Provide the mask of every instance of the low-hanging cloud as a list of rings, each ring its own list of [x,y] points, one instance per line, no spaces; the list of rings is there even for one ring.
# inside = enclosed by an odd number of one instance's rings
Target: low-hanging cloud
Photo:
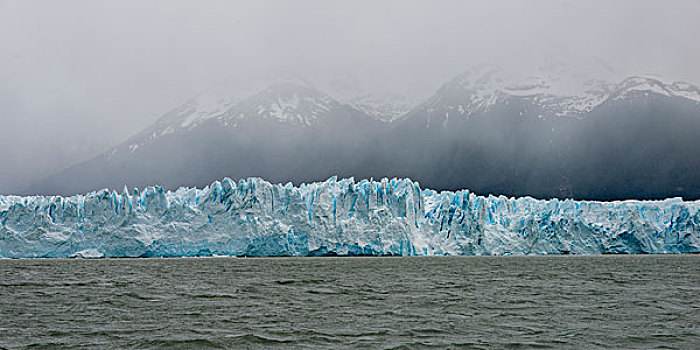
[[[350,77],[378,90],[413,90],[425,96],[450,77],[474,65],[498,59],[517,64],[521,56],[557,51],[596,57],[626,74],[652,74],[700,84],[700,46],[693,44],[700,33],[700,3],[696,1],[482,1],[149,1],[0,1],[0,193],[10,193],[30,182],[101,152],[152,123],[157,117],[212,85],[225,83],[250,86],[276,75],[297,75],[313,81],[327,81],[337,77]]]

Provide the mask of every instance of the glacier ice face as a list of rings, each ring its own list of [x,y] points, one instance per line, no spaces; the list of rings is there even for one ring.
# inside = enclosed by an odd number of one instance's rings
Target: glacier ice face
[[[274,184],[255,178],[235,182],[227,178],[203,189],[185,188],[167,192],[158,186],[121,193],[105,190],[70,197],[50,196],[0,196],[0,258],[67,257],[170,257],[217,256],[415,255],[599,254],[604,253],[700,253],[700,201],[685,202],[677,198],[660,201],[632,201],[600,202],[478,196],[466,190],[438,192],[420,188],[418,183],[403,179],[374,181],[332,178],[326,181],[298,186]]]

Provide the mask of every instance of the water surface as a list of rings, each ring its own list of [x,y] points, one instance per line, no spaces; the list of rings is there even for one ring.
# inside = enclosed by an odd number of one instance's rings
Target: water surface
[[[90,260],[0,260],[0,347],[10,349],[95,348],[174,349],[201,348],[358,348],[400,349],[405,348],[575,348],[667,348],[692,349],[700,345],[700,256],[609,256],[396,258],[162,259]]]

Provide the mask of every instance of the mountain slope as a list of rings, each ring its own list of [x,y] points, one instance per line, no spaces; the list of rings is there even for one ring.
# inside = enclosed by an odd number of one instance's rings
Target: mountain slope
[[[259,176],[273,182],[307,182],[323,180],[333,175],[362,178],[410,177],[431,188],[456,190],[466,188],[479,194],[608,200],[634,198],[645,199],[681,196],[687,199],[700,199],[700,89],[688,83],[665,83],[656,77],[628,77],[615,82],[601,79],[607,72],[572,73],[558,66],[537,71],[532,74],[511,74],[495,66],[483,66],[460,75],[445,84],[432,96],[399,118],[384,118],[340,102],[304,83],[275,84],[246,98],[200,96],[166,115],[144,131],[104,154],[52,176],[29,189],[27,193],[72,194],[104,187],[121,189],[124,184],[140,187],[157,183],[171,189],[181,186],[203,186],[218,178]]]
[[[215,111],[206,114],[196,101],[191,101],[171,112],[143,131],[120,145],[93,159],[60,172],[33,186],[30,192],[43,193],[73,194],[104,187],[119,188],[124,186],[141,187],[151,184],[159,184],[169,188],[184,186],[202,186],[217,178],[224,176],[236,177],[263,176],[276,182],[322,180],[337,173],[353,174],[344,160],[360,152],[355,148],[373,138],[382,123],[349,106],[344,105],[306,85],[291,83],[275,84],[241,101],[218,108],[210,107],[204,111]]]
[[[396,167],[375,169],[373,175],[410,176],[428,187],[443,189],[467,188],[481,194],[591,199],[660,198],[675,196],[700,198],[700,147],[696,135],[700,135],[700,96],[698,88],[686,83],[665,84],[655,78],[633,77],[618,83],[590,83],[586,94],[568,95],[555,89],[545,80],[528,88],[503,78],[499,70],[488,68],[460,75],[447,83],[422,105],[415,108],[393,126],[376,148],[381,150],[376,159],[394,159]],[[390,147],[394,144],[404,144],[401,148]],[[414,140],[409,143],[401,143],[407,139]],[[366,165],[380,163],[376,160]]]

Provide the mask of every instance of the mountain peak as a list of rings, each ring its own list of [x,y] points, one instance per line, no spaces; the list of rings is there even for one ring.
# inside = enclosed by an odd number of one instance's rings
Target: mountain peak
[[[279,121],[298,125],[307,126],[311,125],[326,113],[341,106],[339,102],[315,89],[309,84],[292,81],[274,83],[242,101],[227,112],[227,118],[239,119],[248,118],[259,118]]]
[[[700,88],[684,82],[666,83],[660,78],[648,76],[637,76],[625,77],[600,61],[595,60],[579,63],[551,59],[540,62],[527,70],[513,70],[502,64],[488,64],[475,67],[460,74],[442,86],[434,97],[423,107],[427,112],[443,108],[447,104],[447,109],[467,116],[476,113],[487,111],[496,105],[505,104],[512,98],[528,100],[541,108],[542,113],[559,116],[575,116],[589,112],[606,101],[620,99],[635,91],[642,91],[647,94],[653,93],[671,97],[680,97],[700,102]]]
[[[616,100],[623,98],[629,94],[636,91],[647,94],[652,93],[669,97],[676,97],[683,98],[700,103],[700,88],[689,83],[683,82],[664,83],[661,77],[643,76],[633,76],[625,79],[617,85],[611,97]]]
[[[475,67],[459,75],[447,83],[439,90],[438,94],[460,95],[466,98],[466,103],[462,104],[460,109],[465,114],[471,114],[485,111],[508,98],[513,97],[531,99],[545,110],[560,116],[587,112],[600,103],[605,99],[609,88],[610,69],[601,63],[596,63],[581,66],[561,63],[554,61],[544,61],[530,69],[513,70],[501,64],[486,64]]]
[[[155,123],[169,127],[171,131],[181,128],[190,128],[195,126],[206,120],[220,116],[246,96],[245,90],[231,85],[219,85],[210,88],[187,101],[182,105],[167,113]]]

